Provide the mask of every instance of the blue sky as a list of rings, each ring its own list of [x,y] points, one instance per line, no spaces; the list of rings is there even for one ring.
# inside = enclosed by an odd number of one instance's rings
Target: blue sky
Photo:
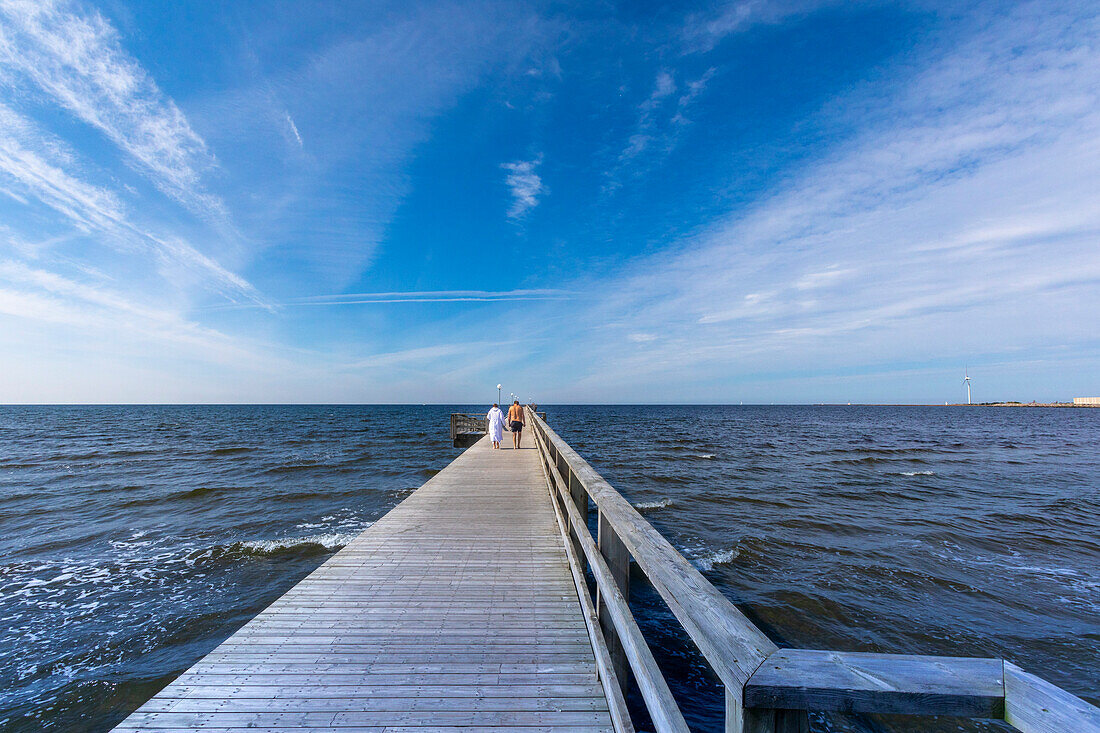
[[[971,371],[975,399],[1063,399],[1100,392],[1100,11],[1095,3],[774,2],[624,3],[425,2],[371,3],[0,0],[0,402],[452,402],[495,398],[495,384],[537,402],[936,402],[965,400],[962,369]]]

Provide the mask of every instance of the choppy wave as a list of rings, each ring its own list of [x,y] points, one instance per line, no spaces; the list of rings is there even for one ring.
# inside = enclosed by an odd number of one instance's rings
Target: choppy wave
[[[286,463],[268,468],[264,473],[272,475],[289,474],[300,472],[317,470],[319,468],[326,468],[322,461],[309,459],[291,463]]]
[[[261,554],[276,554],[290,550],[310,548],[320,548],[327,551],[334,551],[342,548],[358,536],[359,532],[330,533],[311,535],[300,537],[292,537],[264,540],[248,540],[234,544],[249,552]]]
[[[692,565],[702,572],[708,572],[712,570],[717,566],[728,564],[732,562],[741,554],[737,548],[730,549],[707,552],[690,558]]]
[[[857,458],[838,458],[829,460],[828,462],[835,465],[852,465],[897,464],[901,463],[908,464],[921,464],[926,462],[926,459],[915,457],[886,457],[875,455],[870,455]]]
[[[664,499],[640,502],[633,504],[634,508],[640,512],[644,512],[667,508],[673,505],[673,500],[669,498],[662,498]]]
[[[304,550],[335,551],[347,545],[373,522],[361,522],[352,531],[323,533],[267,539],[242,539],[200,547],[191,545],[177,546],[171,538],[151,538],[147,531],[136,532],[126,539],[111,541],[114,553],[88,560],[68,558],[52,561],[10,563],[0,566],[0,595],[11,597],[25,596],[27,590],[49,586],[89,584],[85,591],[89,591],[95,586],[105,586],[99,589],[117,590],[132,580],[147,581],[157,577],[183,579],[189,570],[210,570],[217,564],[251,555],[275,555]]]
[[[242,453],[247,453],[255,449],[253,447],[245,446],[236,446],[234,447],[221,447],[213,449],[209,452],[213,455],[219,456],[226,455],[232,455]]]

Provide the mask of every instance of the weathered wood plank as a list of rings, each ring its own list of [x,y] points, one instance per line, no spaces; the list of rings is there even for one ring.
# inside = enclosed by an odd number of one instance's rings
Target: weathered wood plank
[[[744,687],[744,705],[753,708],[940,715],[999,718],[1004,712],[1004,683],[1000,659],[988,659],[836,652],[785,648],[770,656],[750,678]]]
[[[275,670],[281,673],[304,673],[314,669],[319,674],[326,672],[349,674],[357,670],[377,674],[437,674],[452,673],[485,674],[511,673],[528,674],[596,674],[595,665],[586,661],[571,659],[538,659],[520,658],[505,662],[498,658],[479,659],[468,656],[460,657],[441,656],[433,659],[400,659],[381,662],[375,659],[333,660],[270,658],[256,658],[245,661],[229,660],[218,660],[194,666],[194,672],[204,674],[226,674],[261,673],[266,670]]]
[[[494,696],[488,697],[466,696],[338,697],[313,695],[308,692],[298,697],[265,698],[237,695],[233,689],[226,689],[227,696],[213,704],[210,698],[166,698],[158,695],[140,708],[143,713],[164,712],[183,713],[208,712],[215,706],[218,713],[252,713],[269,712],[292,713],[349,712],[510,712],[523,711],[546,712],[562,711],[569,712],[599,711],[603,703],[602,695],[564,698],[554,698],[543,696]]]
[[[578,726],[543,726],[432,726],[428,728],[421,726],[363,726],[353,725],[336,728],[332,726],[320,727],[297,727],[292,729],[251,726],[245,727],[204,726],[198,729],[191,727],[159,727],[155,729],[164,733],[193,733],[197,730],[207,733],[280,733],[287,730],[292,730],[296,733],[332,733],[337,730],[341,733],[424,733],[429,730],[433,733],[613,733],[611,727]]]
[[[420,685],[427,686],[444,685],[455,688],[470,686],[490,685],[498,687],[512,687],[538,685],[586,685],[592,683],[593,677],[589,672],[548,674],[542,673],[498,673],[432,672],[417,674],[387,674],[372,672],[369,678],[369,685],[383,686]],[[259,672],[185,672],[172,685],[232,686],[279,685],[313,685],[319,687],[333,685],[350,686],[363,685],[364,676],[358,671],[351,673],[335,671],[284,672],[276,673],[266,670]]]
[[[579,711],[547,712],[543,711],[476,711],[468,712],[434,711],[374,712],[350,711],[346,712],[302,713],[265,712],[251,713],[172,713],[134,713],[117,730],[179,728],[204,730],[210,727],[266,727],[278,730],[306,727],[339,728],[354,726],[374,726],[415,725],[434,729],[438,726],[595,726],[606,725],[606,713]]]
[[[157,695],[158,699],[199,698],[223,699],[231,691],[236,698],[301,698],[306,697],[351,699],[361,697],[398,698],[402,697],[435,698],[467,697],[482,698],[504,697],[509,698],[554,697],[567,698],[577,697],[590,698],[601,686],[590,679],[587,684],[495,684],[415,684],[378,684],[373,678],[370,685],[356,684],[352,681],[347,684],[305,684],[242,684],[224,683],[188,684],[172,683]],[[275,677],[271,682],[276,682],[281,678]],[[357,676],[353,680],[362,680]]]
[[[1008,662],[1004,662],[1003,667],[1005,691],[1005,702],[1004,719],[1015,728],[1026,733],[1100,733],[1100,709],[1036,676],[1028,673]]]

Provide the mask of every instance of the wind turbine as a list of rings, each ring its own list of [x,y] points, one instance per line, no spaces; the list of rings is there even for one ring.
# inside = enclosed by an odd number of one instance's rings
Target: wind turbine
[[[967,392],[968,401],[967,403],[968,405],[972,404],[971,399],[971,388],[970,384],[971,380],[968,374],[968,370],[964,365],[964,379],[963,381],[966,386]]]

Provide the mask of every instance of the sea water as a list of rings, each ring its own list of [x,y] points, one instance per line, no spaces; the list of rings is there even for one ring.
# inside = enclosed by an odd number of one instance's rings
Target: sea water
[[[1025,408],[737,406],[545,406],[551,425],[712,581],[780,645],[844,650],[1004,657],[1095,703],[1100,671],[1100,410]],[[458,455],[447,436],[450,412],[483,412],[487,406],[131,406],[0,407],[0,731],[106,731]],[[722,690],[654,592],[635,582],[631,604],[694,730],[721,730]],[[897,718],[866,719],[813,715],[814,730],[997,730],[996,724]]]

